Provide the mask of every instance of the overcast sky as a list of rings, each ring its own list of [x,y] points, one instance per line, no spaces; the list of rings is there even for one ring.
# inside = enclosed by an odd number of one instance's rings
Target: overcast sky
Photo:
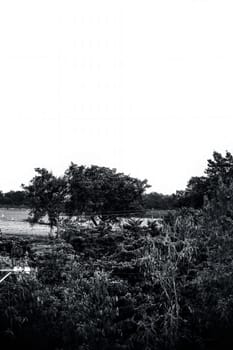
[[[171,193],[179,189],[184,189],[189,178],[195,175],[202,175],[206,162],[214,150],[233,152],[233,0],[143,0],[81,0],[39,0],[1,0],[0,5],[0,116],[1,124],[0,145],[1,153],[0,189],[4,191],[19,189],[22,182],[27,184],[33,175],[35,167],[46,167],[58,175],[63,173],[71,161],[79,164],[108,166],[141,179],[147,178],[154,192]]]

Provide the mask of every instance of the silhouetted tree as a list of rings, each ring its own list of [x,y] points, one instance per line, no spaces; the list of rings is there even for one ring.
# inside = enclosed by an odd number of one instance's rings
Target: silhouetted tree
[[[63,178],[59,178],[55,177],[52,173],[47,170],[43,168],[36,168],[35,170],[37,174],[31,181],[28,186],[23,185],[30,203],[31,208],[30,215],[32,224],[37,222],[46,215],[48,216],[49,224],[52,230],[54,226],[58,226],[59,221],[59,217],[62,212],[64,208],[64,201],[66,190],[65,184]]]
[[[212,199],[216,197],[221,184],[227,187],[231,185],[233,177],[233,157],[230,152],[227,151],[224,157],[221,153],[215,152],[213,154],[213,159],[209,159],[207,165],[205,172],[206,176],[196,177],[192,177],[189,181],[185,190],[186,191],[178,191],[176,194],[178,205],[180,207],[184,206],[188,207],[192,207],[196,209],[202,208],[204,204],[204,198]]]
[[[122,173],[117,173],[115,169],[110,169],[106,167],[101,167],[92,165],[91,167],[79,166],[72,163],[65,173],[65,179],[67,186],[68,199],[66,202],[66,212],[70,215],[80,214],[84,213],[90,215],[95,223],[94,217],[98,216],[103,219],[129,215],[143,210],[142,196],[144,192],[149,186],[146,180],[142,181],[131,177]]]

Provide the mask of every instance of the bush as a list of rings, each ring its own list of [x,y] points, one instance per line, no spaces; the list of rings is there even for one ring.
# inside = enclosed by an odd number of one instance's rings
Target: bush
[[[216,203],[210,201],[204,210],[181,210],[167,217],[159,230],[151,224],[142,228],[139,221],[131,221],[117,232],[109,228],[83,229],[67,221],[63,228],[62,239],[53,240],[23,239],[14,240],[5,238],[0,242],[1,258],[1,266],[9,266],[13,263],[27,263],[36,268],[30,276],[11,276],[0,285],[0,340],[7,344],[6,348],[22,345],[24,349],[78,349],[82,350],[135,349],[160,350],[190,349],[211,350],[233,342],[232,332],[233,312],[233,248],[232,227],[229,215],[213,215]],[[228,230],[225,222],[229,223]]]

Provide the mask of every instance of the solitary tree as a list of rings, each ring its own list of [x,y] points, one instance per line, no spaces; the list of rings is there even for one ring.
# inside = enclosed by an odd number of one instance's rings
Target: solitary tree
[[[104,167],[93,166],[89,167],[81,166],[72,163],[62,178],[57,178],[52,173],[45,169],[37,168],[35,170],[37,174],[31,181],[29,185],[23,187],[26,192],[31,207],[30,216],[30,222],[36,223],[47,214],[51,230],[55,226],[59,227],[59,218],[62,212],[72,217],[84,214],[90,216],[95,225],[97,225],[96,217],[102,220],[112,220],[124,216],[128,216],[138,214],[143,211],[143,203],[142,196],[148,185],[146,180],[142,181],[124,174],[116,172],[116,169],[111,169]]]
[[[147,187],[149,187],[146,180],[142,181],[131,177],[122,173],[117,173],[115,169],[110,169],[106,167],[93,166],[89,167],[79,166],[72,163],[65,173],[65,181],[67,185],[69,195],[69,199],[66,203],[66,210],[69,215],[78,215],[84,213],[90,216],[93,222],[96,224],[95,216],[103,220],[116,217],[127,216],[133,213],[143,211],[142,195]]]

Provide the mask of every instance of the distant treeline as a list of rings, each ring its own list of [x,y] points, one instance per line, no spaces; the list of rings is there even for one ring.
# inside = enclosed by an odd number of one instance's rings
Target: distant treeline
[[[185,191],[177,191],[176,194],[166,195],[159,193],[155,192],[147,193],[143,195],[143,205],[146,210],[152,210],[150,209],[161,210],[170,210],[185,207],[193,208],[197,209],[202,207],[203,203],[204,193],[205,195],[204,189],[198,187],[198,183],[201,178],[192,178],[189,182],[187,187]],[[22,190],[23,191],[11,191],[4,193],[0,190],[0,206],[5,207],[30,207],[30,200],[27,195],[26,191]],[[190,184],[194,185],[193,184],[195,182],[196,188],[191,188]]]
[[[0,206],[5,207],[29,207],[30,205],[30,204],[25,191],[11,191],[4,193],[1,190],[0,192]]]
[[[177,208],[178,204],[177,198],[175,194],[170,195],[166,195],[159,193],[156,192],[152,192],[148,194],[144,194],[143,199],[144,208],[149,210],[153,209],[164,210],[168,210]]]
[[[203,201],[203,192],[196,193],[192,193],[186,189],[185,191],[179,191],[175,194],[167,195],[155,192],[148,193],[143,195],[143,204],[144,208],[149,210],[153,209],[158,210],[170,210],[183,207],[198,208],[202,207]],[[4,193],[0,190],[0,206],[7,207],[30,207],[30,200],[28,197],[26,192],[22,190],[23,191],[11,191]]]
[[[175,194],[167,195],[155,192],[152,192],[148,194],[144,194],[143,198],[144,208],[150,210],[154,209],[157,210],[170,210],[177,209],[185,207],[187,208],[200,209],[203,207],[205,194],[206,194],[204,186],[202,188],[202,179],[206,179],[204,177],[198,178],[200,177],[194,177],[190,179],[186,188],[184,191],[177,191]]]
[[[179,205],[182,204],[179,196],[175,194],[170,195],[166,195],[155,192],[143,195],[143,204],[145,209],[152,209],[165,210],[174,209],[183,205]],[[22,190],[23,191],[11,191],[4,193],[0,190],[0,206],[7,207],[30,207],[30,200],[28,197],[26,192]],[[188,207],[192,207],[192,203],[186,203]],[[185,202],[189,202],[186,199]]]

